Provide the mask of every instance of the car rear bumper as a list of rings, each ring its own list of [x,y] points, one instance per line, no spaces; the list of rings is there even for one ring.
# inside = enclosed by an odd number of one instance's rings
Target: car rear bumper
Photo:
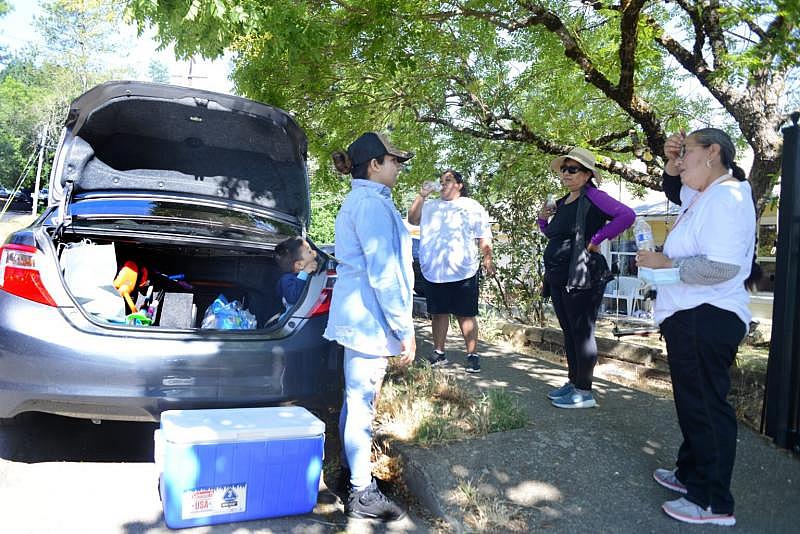
[[[152,421],[158,419],[161,412],[168,409],[262,406],[292,403],[308,406],[335,406],[341,393],[341,352],[337,345],[321,337],[328,316],[310,318],[290,336],[277,340],[260,331],[191,332],[167,332],[142,327],[137,329],[97,326],[75,309],[43,306],[0,291],[0,418],[7,418],[26,411],[37,411],[87,418]]]

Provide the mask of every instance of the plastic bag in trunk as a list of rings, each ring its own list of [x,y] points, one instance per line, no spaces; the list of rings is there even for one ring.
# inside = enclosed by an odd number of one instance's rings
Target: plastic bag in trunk
[[[223,294],[220,294],[209,306],[206,311],[202,323],[201,328],[214,329],[255,329],[257,325],[256,317],[247,310],[242,308],[240,301],[236,300],[229,302]]]

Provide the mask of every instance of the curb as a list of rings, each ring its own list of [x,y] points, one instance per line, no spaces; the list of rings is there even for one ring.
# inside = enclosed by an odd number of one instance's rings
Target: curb
[[[639,367],[644,376],[657,375],[669,379],[669,369],[667,355],[659,348],[640,346],[609,338],[601,337],[596,337],[598,357],[602,359],[609,359]],[[561,330],[548,327],[538,327],[515,323],[508,322],[502,323],[501,332],[506,339],[516,347],[526,347],[535,346],[557,355],[554,359],[541,354],[536,355],[554,363],[566,365],[565,357],[555,354],[559,352],[563,353],[563,335]],[[733,366],[730,371],[732,380],[742,383],[764,387],[766,378],[764,374]]]
[[[622,361],[658,371],[668,372],[668,366],[666,356],[661,349],[636,345],[604,337],[596,337],[598,356]],[[537,327],[514,323],[503,323],[501,329],[502,334],[515,346],[536,346],[552,352],[559,350],[563,353],[563,333],[558,329],[547,327]],[[558,361],[563,364],[563,357]]]
[[[434,488],[433,484],[425,470],[415,461],[411,447],[387,438],[384,443],[389,447],[390,454],[398,458],[402,466],[402,474],[403,482],[419,503],[436,517],[446,521],[449,531],[458,534],[464,532],[463,522],[446,512],[443,504]]]

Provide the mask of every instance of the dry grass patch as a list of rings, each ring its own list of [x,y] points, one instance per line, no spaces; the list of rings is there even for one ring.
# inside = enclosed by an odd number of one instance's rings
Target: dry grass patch
[[[387,374],[378,404],[378,420],[382,431],[406,442],[428,445],[522,427],[527,423],[527,416],[510,394],[500,390],[492,390],[479,397],[469,392],[453,378],[442,372],[424,363],[408,367],[391,367]]]
[[[455,499],[464,511],[464,523],[471,529],[477,532],[528,532],[530,529],[520,508],[500,498],[495,492],[483,487],[479,480],[476,484],[471,480],[464,480],[459,483],[455,493]]]

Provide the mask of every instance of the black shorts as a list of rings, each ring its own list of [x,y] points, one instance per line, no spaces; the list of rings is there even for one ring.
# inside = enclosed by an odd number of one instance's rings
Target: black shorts
[[[455,282],[436,283],[426,280],[425,294],[427,302],[427,311],[431,314],[451,314],[461,317],[473,317],[478,315],[478,297],[479,291],[478,272],[473,277]]]

